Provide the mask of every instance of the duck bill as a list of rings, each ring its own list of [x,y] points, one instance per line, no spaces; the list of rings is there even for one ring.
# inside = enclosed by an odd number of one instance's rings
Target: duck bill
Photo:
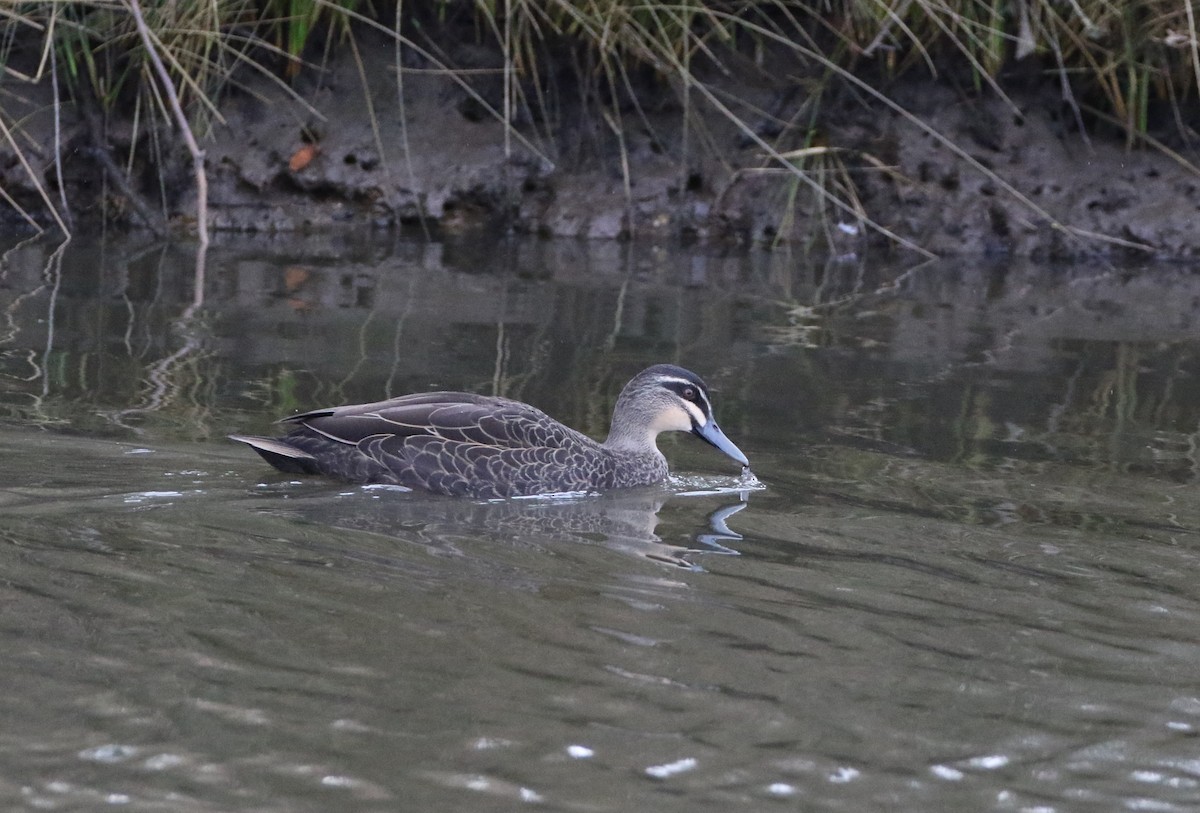
[[[745,467],[749,465],[748,457],[731,441],[727,437],[715,422],[710,420],[703,425],[693,425],[693,433]]]

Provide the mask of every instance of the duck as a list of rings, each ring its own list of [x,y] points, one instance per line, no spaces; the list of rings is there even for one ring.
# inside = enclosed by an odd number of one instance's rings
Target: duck
[[[638,373],[624,387],[616,400],[608,438],[601,443],[561,423],[534,406],[507,398],[463,392],[434,392],[410,394],[378,402],[319,409],[283,418],[288,433],[276,438],[233,434],[230,439],[250,446],[268,463],[284,473],[325,476],[360,484],[388,484],[442,495],[488,499],[570,492],[593,492],[652,485],[666,480],[670,469],[655,440],[662,431],[682,431],[694,434],[748,470],[748,457],[722,432],[714,416],[709,388],[697,374],[673,364],[657,364]]]

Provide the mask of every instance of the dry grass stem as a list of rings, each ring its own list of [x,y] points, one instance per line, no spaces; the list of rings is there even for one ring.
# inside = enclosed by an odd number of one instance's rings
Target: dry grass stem
[[[617,152],[627,208],[632,216],[636,164],[629,152],[639,130],[658,143],[654,124],[668,108],[680,116],[675,154],[683,188],[698,148],[739,172],[697,115],[698,106],[713,111],[766,156],[767,164],[813,192],[822,207],[862,223],[900,245],[923,250],[868,216],[838,145],[813,146],[828,137],[826,100],[847,89],[904,118],[998,186],[1029,212],[1066,234],[1141,248],[1132,242],[1091,234],[1061,222],[933,125],[894,102],[885,87],[908,72],[953,81],[1018,110],[1006,72],[1017,66],[1039,66],[1059,84],[1079,138],[1088,143],[1088,125],[1119,126],[1128,145],[1158,150],[1195,175],[1200,171],[1187,152],[1199,139],[1194,111],[1200,90],[1200,47],[1195,0],[746,0],[445,0],[430,4],[398,2],[386,10],[364,0],[223,0],[143,4],[140,0],[36,0],[0,5],[0,93],[13,94],[13,84],[36,85],[50,78],[54,145],[42,145],[30,117],[0,112],[0,139],[14,159],[24,193],[0,189],[0,200],[26,223],[52,222],[66,233],[72,214],[68,111],[94,106],[85,125],[107,177],[135,209],[143,208],[134,180],[146,165],[159,165],[160,204],[166,210],[169,144],[159,142],[161,125],[171,121],[191,156],[196,196],[196,226],[203,244],[209,239],[207,179],[202,144],[211,124],[222,125],[223,92],[249,92],[267,76],[307,117],[321,116],[303,97],[297,78],[323,69],[318,50],[347,52],[358,68],[376,147],[383,159],[386,144],[359,48],[380,35],[393,43],[397,102],[403,110],[405,73],[434,73],[448,78],[482,114],[498,121],[506,159],[523,150],[551,169],[571,129]],[[749,100],[724,96],[729,80],[757,67],[777,89],[792,84],[795,97],[775,110],[756,110]],[[499,56],[499,68],[457,64],[457,51],[484,48]],[[399,133],[410,181],[414,180],[404,115]],[[132,135],[109,138],[114,120],[132,122]],[[787,57],[791,76],[771,75]],[[501,90],[482,91],[494,75]],[[861,161],[884,165],[852,150]]]

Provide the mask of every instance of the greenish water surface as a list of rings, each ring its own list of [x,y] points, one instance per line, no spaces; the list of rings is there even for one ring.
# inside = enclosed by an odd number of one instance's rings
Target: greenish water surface
[[[781,253],[723,256],[658,248],[572,243],[397,243],[369,236],[219,242],[197,287],[193,250],[131,243],[8,246],[0,271],[0,801],[5,810],[256,811],[399,810],[1194,810],[1200,801],[1200,278],[1184,267],[1120,269],[955,262],[904,268],[846,263],[820,266]],[[271,432],[273,419],[300,410],[430,389],[464,389],[525,399],[594,436],[603,436],[616,392],[634,371],[654,362],[683,363],[709,380],[723,429],[749,456],[762,487],[749,488],[725,458],[693,438],[664,439],[677,478],[661,488],[572,498],[474,502],[279,475],[224,435]]]

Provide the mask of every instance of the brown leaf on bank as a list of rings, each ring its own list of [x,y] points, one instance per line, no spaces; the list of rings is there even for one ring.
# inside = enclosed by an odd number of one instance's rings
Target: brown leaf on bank
[[[319,149],[317,145],[313,144],[304,144],[294,152],[289,162],[289,169],[293,172],[299,172],[309,165],[312,161],[319,153]]]

